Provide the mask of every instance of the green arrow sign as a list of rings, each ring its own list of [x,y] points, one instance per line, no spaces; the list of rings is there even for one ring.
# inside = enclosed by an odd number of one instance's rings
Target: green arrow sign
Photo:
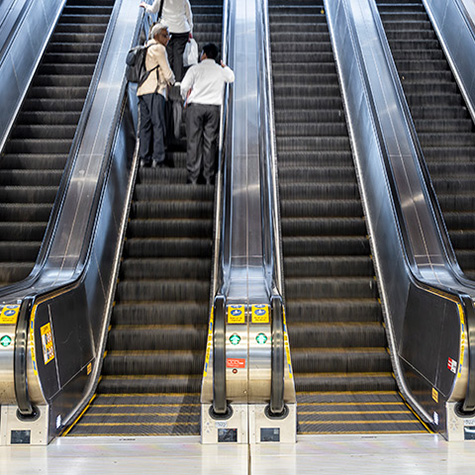
[[[11,344],[12,340],[11,336],[5,335],[0,338],[0,343],[3,347],[7,347]]]
[[[233,334],[229,339],[229,340],[233,345],[237,345],[241,341],[241,337],[239,335],[235,334]]]
[[[256,340],[258,344],[264,344],[266,343],[268,338],[267,337],[264,333],[260,333],[256,336]]]

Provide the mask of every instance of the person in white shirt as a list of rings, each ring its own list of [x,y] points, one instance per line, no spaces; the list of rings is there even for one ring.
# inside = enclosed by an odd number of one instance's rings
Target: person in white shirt
[[[143,8],[149,13],[154,13],[158,12],[163,2],[162,11],[160,22],[168,25],[171,38],[167,47],[167,51],[170,65],[175,75],[177,82],[181,81],[184,75],[183,55],[186,44],[192,35],[193,25],[193,20],[191,8],[189,0],[154,0],[152,6],[142,1],[139,6]]]
[[[218,49],[215,44],[209,43],[203,47],[199,63],[191,67],[185,75],[180,85],[181,94],[186,103],[186,116],[185,120],[187,140],[187,166],[188,176],[187,183],[197,184],[203,161],[203,174],[206,184],[213,184],[214,180],[220,117],[220,111],[223,101],[223,95],[225,83],[232,83],[235,77],[233,71],[221,61],[221,65],[216,63],[218,56]]]
[[[139,160],[140,166],[165,167],[165,134],[166,130],[165,115],[165,105],[168,86],[174,84],[175,80],[174,74],[170,68],[167,57],[166,46],[169,40],[168,27],[162,24],[156,24],[151,31],[152,38],[147,44],[148,48],[145,60],[146,70],[150,72],[147,78],[137,89],[137,94],[139,102],[140,123],[139,138]]]

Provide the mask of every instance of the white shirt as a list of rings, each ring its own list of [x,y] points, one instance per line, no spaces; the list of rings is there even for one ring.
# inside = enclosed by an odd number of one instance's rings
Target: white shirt
[[[191,8],[189,0],[164,0],[161,21],[169,27],[169,33],[185,33],[190,32],[193,28],[193,24]],[[145,6],[145,8],[148,13],[156,13],[159,9],[161,0],[154,0],[153,4]]]
[[[224,87],[225,83],[230,83],[234,81],[235,77],[233,72],[229,67],[225,66],[224,68],[212,59],[204,59],[198,64],[191,67],[187,72],[181,83],[181,95],[185,100],[189,91],[192,90],[187,100],[187,104],[193,103],[209,105],[222,105]]]

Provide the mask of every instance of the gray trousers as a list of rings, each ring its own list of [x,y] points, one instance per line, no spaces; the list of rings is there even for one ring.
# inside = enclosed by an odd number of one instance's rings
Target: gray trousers
[[[146,94],[139,97],[140,124],[139,137],[140,141],[139,150],[139,159],[143,160],[146,164],[150,164],[152,160],[157,164],[163,164],[165,161],[165,134],[166,130],[165,121],[165,98],[160,94],[157,93],[153,94]]]
[[[186,109],[187,160],[188,181],[192,183],[196,183],[200,174],[201,166],[203,163],[203,175],[207,183],[211,183],[214,178],[216,163],[220,115],[220,106],[191,103]]]

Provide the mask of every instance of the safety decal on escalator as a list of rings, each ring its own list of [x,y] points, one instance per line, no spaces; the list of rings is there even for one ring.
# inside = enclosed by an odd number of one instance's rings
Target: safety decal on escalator
[[[229,305],[227,308],[227,320],[228,324],[245,324],[246,320],[245,319],[245,306],[243,305]]]
[[[244,369],[246,366],[246,359],[244,358],[227,358],[226,365],[227,368],[229,368]]]
[[[50,322],[40,327],[40,328],[44,362],[45,365],[54,359],[55,355],[53,341],[53,337]]]
[[[0,324],[11,325],[12,325],[16,324],[19,312],[20,306],[18,305],[8,305],[4,307],[3,307],[0,313]]]
[[[283,320],[284,342],[284,347],[285,349],[288,368],[289,374],[289,378],[293,377],[291,361],[289,343],[286,320],[285,315],[285,309],[283,309]]]
[[[269,322],[269,314],[268,305],[262,304],[258,305],[252,305],[251,310],[251,315],[252,315],[251,319],[252,323],[257,324],[268,324]]]
[[[208,370],[209,366],[209,361],[211,348],[213,344],[213,328],[214,310],[212,307],[211,309],[208,334],[207,345],[205,359],[205,363],[204,368],[203,377],[206,377],[207,375]]]

